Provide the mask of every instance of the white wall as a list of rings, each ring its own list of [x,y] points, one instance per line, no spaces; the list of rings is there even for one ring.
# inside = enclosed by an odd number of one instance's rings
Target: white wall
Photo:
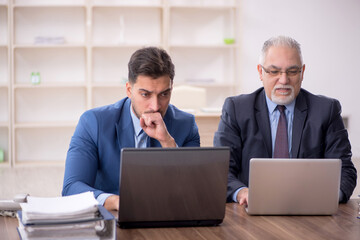
[[[256,67],[260,50],[264,41],[273,36],[286,35],[293,37],[301,44],[304,61],[306,68],[302,87],[316,94],[320,94],[339,99],[343,108],[343,115],[349,118],[348,128],[354,156],[360,157],[360,114],[359,105],[360,95],[359,91],[360,83],[359,69],[360,65],[360,0],[303,0],[299,1],[293,0],[242,0],[241,7],[241,54],[239,74],[240,84],[240,93],[249,93],[262,86],[257,73]]]

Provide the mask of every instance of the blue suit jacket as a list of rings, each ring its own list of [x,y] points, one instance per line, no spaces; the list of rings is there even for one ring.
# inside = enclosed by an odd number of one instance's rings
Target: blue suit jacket
[[[342,162],[341,184],[340,189],[344,194],[343,201],[347,201],[350,197],[356,185],[357,174],[351,159],[351,148],[347,131],[344,126],[341,116],[341,108],[340,104],[337,100],[321,96],[317,96],[310,93],[303,89],[301,89],[296,101],[294,112],[292,140],[292,154],[293,158],[340,158]],[[231,146],[231,155],[228,182],[227,201],[232,201],[232,195],[239,187],[248,187],[249,173],[249,162],[251,158],[272,158],[272,145],[270,124],[264,89],[262,87],[253,93],[227,98],[224,104],[218,130],[215,134],[214,139],[214,146]]]
[[[93,191],[96,198],[102,193],[109,193],[118,194],[119,188],[119,183],[120,153],[121,149],[127,147],[135,147],[134,130],[130,112],[130,99],[125,98],[116,103],[87,111],[81,116],[71,141],[67,155],[62,195],[70,195],[88,191]],[[181,111],[174,106],[170,104],[163,119],[170,134],[175,140],[179,147],[192,146],[200,147],[200,139],[197,126],[193,115]],[[150,139],[149,147],[161,147],[160,143],[154,139]]]

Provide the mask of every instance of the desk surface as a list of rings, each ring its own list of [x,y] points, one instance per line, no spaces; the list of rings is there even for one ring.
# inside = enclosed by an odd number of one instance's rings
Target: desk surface
[[[126,229],[117,228],[117,239],[200,239],[277,239],[337,239],[358,240],[360,235],[360,219],[357,219],[358,204],[359,200],[352,199],[346,204],[340,204],[337,214],[330,216],[248,216],[243,207],[233,203],[226,205],[226,215],[223,223],[217,227],[197,227],[175,228]],[[0,238],[5,240],[8,239],[19,239],[16,228],[18,219],[6,217],[0,217]]]

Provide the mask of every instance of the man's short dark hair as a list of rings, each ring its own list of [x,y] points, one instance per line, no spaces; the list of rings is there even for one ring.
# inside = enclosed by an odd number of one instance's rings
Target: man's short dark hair
[[[133,53],[128,64],[128,79],[131,84],[136,83],[136,80],[139,75],[149,76],[155,79],[164,76],[169,76],[171,80],[171,84],[173,83],[173,79],[175,74],[175,68],[170,57],[165,50],[155,47],[147,47],[138,50]]]

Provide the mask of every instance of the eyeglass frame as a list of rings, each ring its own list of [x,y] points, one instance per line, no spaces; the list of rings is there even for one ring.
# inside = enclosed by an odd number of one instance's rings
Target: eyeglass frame
[[[273,77],[276,77],[280,75],[280,77],[282,73],[287,73],[285,74],[289,77],[293,77],[302,72],[302,67],[294,66],[293,66],[289,68],[285,71],[275,70],[279,72],[276,74],[271,73],[271,70],[268,69],[263,66],[264,65],[259,64],[266,73]],[[293,73],[289,74],[290,70],[291,69],[293,68],[297,68],[297,69],[296,73]]]

